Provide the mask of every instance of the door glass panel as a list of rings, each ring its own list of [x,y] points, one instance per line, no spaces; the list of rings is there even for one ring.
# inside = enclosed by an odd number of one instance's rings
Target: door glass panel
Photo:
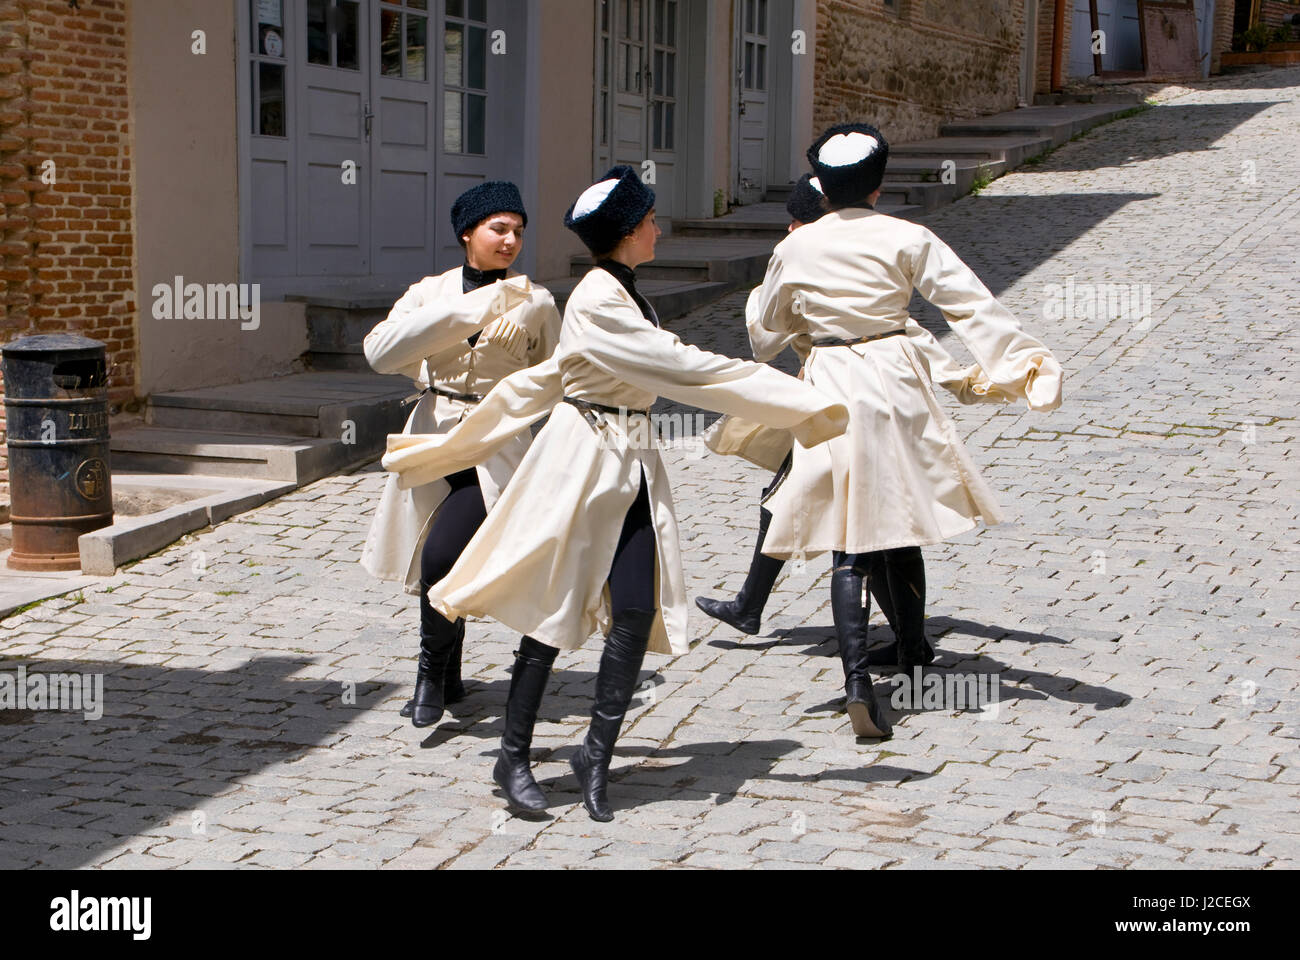
[[[381,75],[388,77],[402,77],[402,50],[401,13],[381,9],[380,37]]]
[[[766,46],[760,44],[756,46],[757,56],[755,74],[755,89],[760,90],[766,90],[766,54],[767,50]]]
[[[354,70],[359,69],[359,3],[354,0],[343,0],[339,3],[340,19],[340,27],[337,37],[337,67]]]
[[[480,95],[466,94],[466,153],[481,155],[485,154],[486,124],[486,97]]]
[[[413,9],[422,10],[427,10],[427,0],[406,0],[408,6]]]
[[[468,19],[483,23],[487,22],[486,0],[469,0],[469,6]]]
[[[280,137],[285,137],[285,90],[284,86],[285,66],[277,64],[261,62],[254,64],[255,76],[255,92],[258,108],[254,132],[260,135]]]
[[[757,0],[758,6],[757,23],[755,32],[764,37],[768,37],[767,16],[767,0]]]
[[[753,89],[754,63],[754,44],[750,42],[746,42],[744,46],[744,87],[748,89]]]
[[[406,59],[405,78],[422,81],[427,79],[426,50],[427,18],[416,15],[407,15],[406,46]]]
[[[486,89],[487,33],[486,29],[479,27],[470,27],[468,33],[466,54],[467,68],[467,78],[466,85],[471,88],[481,90]]]
[[[330,39],[327,23],[327,13],[330,0],[308,0],[307,11],[307,34],[308,62],[314,64],[331,65]]]
[[[464,0],[446,0],[446,12],[448,16],[459,17],[464,17]]]
[[[445,29],[444,38],[444,84],[451,86],[461,86],[464,73],[464,28],[460,25],[448,24]]]
[[[448,90],[444,95],[444,150],[449,153],[462,153],[464,144],[463,137],[463,119],[462,104],[463,94]]]

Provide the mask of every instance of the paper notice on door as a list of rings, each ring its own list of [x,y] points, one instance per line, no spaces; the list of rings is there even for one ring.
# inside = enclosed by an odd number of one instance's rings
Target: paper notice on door
[[[282,8],[283,0],[257,0],[257,18],[260,25],[282,27]]]

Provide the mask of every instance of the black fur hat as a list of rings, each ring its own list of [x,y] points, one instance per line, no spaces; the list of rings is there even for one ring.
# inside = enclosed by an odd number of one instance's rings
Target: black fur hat
[[[594,254],[603,255],[615,249],[622,239],[637,227],[655,205],[655,193],[643,183],[634,168],[624,165],[613,167],[579,197],[565,214],[564,225],[575,233]]]
[[[795,186],[787,203],[786,208],[792,219],[804,224],[812,223],[821,218],[827,211],[825,204],[826,199],[811,174],[804,174]]]
[[[881,132],[868,124],[842,124],[831,127],[810,147],[807,156],[832,208],[863,201],[882,185],[890,147]]]
[[[486,181],[471,188],[460,195],[453,205],[451,212],[451,221],[458,239],[483,221],[496,214],[506,212],[518,214],[526,227],[528,218],[519,190],[514,184],[506,181]]]

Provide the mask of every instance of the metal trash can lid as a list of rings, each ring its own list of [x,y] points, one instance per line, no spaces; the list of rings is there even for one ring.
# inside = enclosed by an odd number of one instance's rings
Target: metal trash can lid
[[[6,344],[0,350],[5,355],[76,351],[95,351],[107,347],[103,342],[72,334],[43,334],[23,337]]]

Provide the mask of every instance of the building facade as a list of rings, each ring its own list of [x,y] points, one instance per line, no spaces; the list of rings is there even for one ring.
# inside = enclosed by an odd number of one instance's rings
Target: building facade
[[[294,370],[308,345],[303,297],[338,290],[399,293],[419,277],[454,266],[462,256],[448,224],[450,204],[463,189],[487,177],[518,182],[532,213],[521,269],[542,280],[566,275],[580,245],[561,225],[571,199],[610,164],[633,163],[655,184],[661,222],[713,216],[731,204],[761,201],[771,186],[789,185],[807,166],[802,153],[818,128],[837,121],[870,118],[896,142],[933,136],[944,121],[1015,108],[1050,88],[1057,0],[425,0],[80,0],[5,0],[0,18],[0,343],[33,332],[75,331],[108,344],[113,415],[131,417],[157,391],[243,382]],[[193,283],[259,296],[256,324],[236,316],[186,315],[170,292]],[[1064,4],[1063,50],[1080,19],[1068,0]],[[0,446],[0,520],[8,504],[7,466]]]

